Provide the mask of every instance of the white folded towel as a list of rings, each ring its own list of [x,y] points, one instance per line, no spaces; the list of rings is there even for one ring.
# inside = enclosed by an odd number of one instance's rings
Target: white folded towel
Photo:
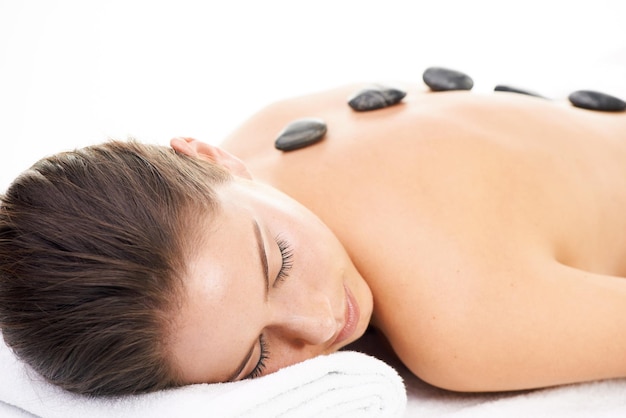
[[[229,383],[215,384],[200,384],[147,394],[115,398],[89,398],[70,393],[45,382],[42,378],[16,358],[0,338],[0,396],[2,417],[28,417],[33,416],[43,418],[91,418],[228,417],[399,417],[403,415],[407,402],[404,384],[395,370],[384,362],[363,353],[347,351],[314,358],[260,378]]]

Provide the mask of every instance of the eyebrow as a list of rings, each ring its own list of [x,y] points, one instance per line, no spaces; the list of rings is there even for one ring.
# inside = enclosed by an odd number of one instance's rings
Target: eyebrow
[[[254,219],[253,227],[255,235],[259,256],[263,270],[263,274],[265,281],[265,300],[267,300],[269,289],[269,271],[267,255],[262,237],[261,231],[258,222]]]
[[[258,223],[255,219],[253,223],[253,228],[260,260],[262,266],[265,283],[265,293],[264,297],[266,301],[269,290],[269,269],[266,250],[264,245],[260,228]],[[240,374],[247,364],[252,356],[257,340],[255,340],[243,360],[234,372],[230,376],[227,381],[232,381]]]

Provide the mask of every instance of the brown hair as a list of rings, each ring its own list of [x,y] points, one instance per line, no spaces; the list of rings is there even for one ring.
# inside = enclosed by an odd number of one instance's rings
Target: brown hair
[[[168,148],[130,142],[111,142],[42,159],[15,180],[2,198],[0,209],[0,325],[5,341],[15,353],[49,381],[73,392],[103,396],[148,392],[178,385],[177,372],[169,356],[167,344],[173,314],[180,305],[185,262],[193,244],[195,214],[217,210],[212,186],[229,180],[229,173],[214,165],[178,154]]]

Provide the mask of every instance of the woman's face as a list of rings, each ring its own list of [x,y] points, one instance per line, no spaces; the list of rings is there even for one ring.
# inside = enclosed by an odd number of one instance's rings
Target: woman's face
[[[281,368],[319,355],[333,352],[360,337],[367,328],[373,307],[371,291],[352,263],[341,244],[325,225],[307,209],[277,190],[249,180],[237,178],[217,188],[220,210],[200,225],[206,225],[201,232],[203,240],[190,258],[183,303],[177,315],[173,332],[173,355],[185,383],[219,382],[239,380],[271,373]]]

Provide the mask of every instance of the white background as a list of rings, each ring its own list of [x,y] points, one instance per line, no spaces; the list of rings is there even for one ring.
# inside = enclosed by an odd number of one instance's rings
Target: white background
[[[427,66],[444,66],[467,72],[475,81],[475,90],[487,92],[500,82],[528,88],[556,99],[565,99],[570,91],[594,88],[626,99],[626,2],[622,0],[523,0],[393,1],[343,0],[288,1],[272,0],[168,1],[96,0],[58,1],[0,0],[0,192],[16,175],[44,155],[113,138],[124,139],[132,135],[142,141],[166,144],[171,136],[185,135],[216,143],[249,114],[276,99],[353,82],[407,81],[422,85],[421,74]]]

